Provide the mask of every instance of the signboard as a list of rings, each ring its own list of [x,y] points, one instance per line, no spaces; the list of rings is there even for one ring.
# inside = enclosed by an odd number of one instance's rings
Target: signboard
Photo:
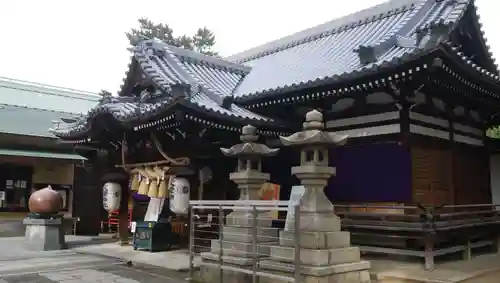
[[[303,196],[305,192],[305,187],[301,185],[297,186],[293,186],[291,190],[290,198],[289,202],[285,224],[285,229],[283,230],[288,231],[293,230],[294,225],[295,213],[294,206],[298,204]]]
[[[0,191],[0,201],[5,201],[6,198],[5,191]]]
[[[279,201],[280,197],[280,185],[272,183],[267,182],[262,185],[262,186],[259,192],[259,195],[261,200],[272,201]],[[273,218],[273,219],[277,219],[278,217],[278,212],[279,211],[275,210],[271,212],[269,216]]]

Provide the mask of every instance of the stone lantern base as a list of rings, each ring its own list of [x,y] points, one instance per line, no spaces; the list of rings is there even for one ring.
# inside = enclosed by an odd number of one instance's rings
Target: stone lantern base
[[[25,234],[25,238],[28,248],[37,251],[60,250],[66,248],[63,225],[63,219],[62,215],[57,217],[49,218],[33,218],[29,217],[24,219],[23,223],[26,227]]]
[[[322,213],[331,216],[322,221],[313,222],[316,224],[309,227],[301,227],[299,234],[301,282],[308,283],[328,283],[332,282],[347,283],[370,283],[370,277],[369,272],[370,266],[370,262],[360,260],[360,248],[350,245],[350,233],[345,231],[341,231],[340,222],[335,214],[331,213]],[[259,262],[259,268],[266,272],[287,277],[294,277],[295,261],[295,244],[294,231],[280,231],[280,244],[270,247],[270,259]],[[259,282],[263,283],[282,282],[277,278],[261,277]],[[309,220],[320,214],[306,212],[300,217]]]
[[[222,261],[226,265],[235,267],[239,269],[244,269],[251,270],[253,263],[253,248],[252,244],[253,238],[252,232],[253,216],[238,212],[232,212],[232,215],[227,216],[227,222],[223,229]],[[201,254],[202,262],[200,272],[204,282],[220,282],[220,270],[219,266],[221,245],[218,239],[211,241],[211,250]],[[271,247],[278,244],[278,228],[271,228],[271,219],[258,219],[256,238],[258,258],[268,257],[270,255]],[[248,283],[252,282],[252,276],[242,272],[237,272],[229,270],[223,270],[224,282],[235,282]]]
[[[350,246],[350,233],[338,230],[336,231],[300,231],[300,240],[301,282],[308,283],[327,283],[331,282],[348,283],[367,283],[371,282],[369,272],[370,266],[370,262],[360,260],[360,251],[358,247]],[[280,236],[280,245],[271,247],[269,260],[264,260],[259,263],[259,268],[271,273],[287,277],[294,277],[295,263],[295,252],[293,236],[294,231],[281,231]],[[265,277],[261,277],[259,282],[263,283],[282,282],[274,278]]]

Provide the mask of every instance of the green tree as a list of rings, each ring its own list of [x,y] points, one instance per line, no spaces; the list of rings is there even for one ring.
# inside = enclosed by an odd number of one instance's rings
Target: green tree
[[[500,126],[495,126],[490,128],[489,128],[486,133],[487,136],[491,138],[500,139]]]
[[[172,28],[167,24],[153,22],[147,18],[144,17],[139,19],[138,18],[139,28],[132,28],[126,35],[131,45],[136,45],[139,41],[147,39],[153,39],[158,40],[170,45],[196,51],[200,53],[213,56],[217,56],[217,53],[213,49],[216,41],[214,33],[205,27],[199,28],[193,36],[184,35],[178,36],[174,36]]]

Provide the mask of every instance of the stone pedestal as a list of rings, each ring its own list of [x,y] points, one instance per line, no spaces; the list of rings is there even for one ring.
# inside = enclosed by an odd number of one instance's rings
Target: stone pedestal
[[[333,282],[346,283],[366,283],[370,282],[369,270],[370,262],[361,261],[359,248],[350,246],[350,232],[341,231],[341,220],[333,213],[333,207],[319,187],[324,185],[318,182],[314,185],[304,179],[302,183],[305,187],[306,191],[301,203],[299,240],[300,250],[300,262],[302,282],[327,283]],[[294,277],[295,257],[295,231],[280,231],[279,245],[270,247],[270,259],[261,261],[259,267],[269,272],[288,277]],[[279,280],[262,277],[260,282],[280,282]],[[293,168],[294,172],[308,170],[300,166]],[[318,209],[312,208],[313,203]]]
[[[201,277],[207,282],[220,282],[220,272],[219,265],[222,248],[222,260],[225,265],[230,265],[242,269],[251,269],[253,265],[253,228],[256,226],[257,257],[266,257],[270,255],[271,246],[278,243],[278,229],[272,229],[272,220],[267,212],[258,211],[256,220],[251,205],[248,210],[236,210],[227,215],[222,230],[222,247],[219,239],[212,240],[210,252],[202,253]],[[226,156],[238,156],[238,170],[229,176],[232,181],[237,184],[240,191],[239,201],[253,201],[258,200],[258,193],[264,183],[271,178],[269,174],[261,172],[261,157],[275,155],[279,149],[272,149],[263,144],[257,143],[256,127],[246,125],[242,130],[241,143],[227,149],[221,149]],[[223,275],[224,282],[252,282],[252,276],[244,273],[225,270]]]
[[[339,136],[333,133],[324,132],[323,116],[320,112],[314,110],[306,114],[306,120],[303,126],[304,130],[288,137],[279,137],[285,146],[301,146],[301,165],[292,168],[292,174],[296,176],[305,188],[305,192],[300,202],[299,231],[297,240],[295,231],[281,231],[279,245],[270,247],[270,258],[259,263],[261,269],[274,274],[293,278],[296,266],[300,268],[300,282],[309,283],[370,283],[369,271],[370,263],[365,261],[361,261],[359,248],[350,246],[350,233],[341,230],[341,221],[334,213],[333,205],[324,194],[324,189],[329,178],[335,174],[335,168],[328,166],[328,146],[337,146],[345,143],[347,136]],[[262,276],[259,282],[287,282],[266,276]],[[295,260],[296,243],[300,249],[299,263]]]
[[[25,237],[27,245],[30,249],[38,251],[59,250],[66,248],[63,225],[63,218],[49,219],[24,218],[23,223],[26,227],[25,233]]]

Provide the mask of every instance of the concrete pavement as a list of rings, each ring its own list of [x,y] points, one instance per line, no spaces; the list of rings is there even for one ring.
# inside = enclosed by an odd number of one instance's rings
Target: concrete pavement
[[[29,250],[24,246],[24,237],[0,238],[0,283],[83,283],[87,282],[104,283],[129,283],[144,282],[151,283],[162,282],[173,283],[184,282],[187,276],[186,267],[189,263],[187,251],[177,251],[153,253],[134,251],[131,246],[122,247],[113,242],[110,236],[90,237],[78,236],[67,236],[69,250],[38,252]],[[457,261],[438,264],[435,271],[424,271],[421,263],[372,259],[372,273],[379,283],[404,283],[431,282],[450,283],[454,282],[471,283],[496,283],[500,277],[500,254],[488,254],[475,257],[470,261]],[[128,266],[125,261],[132,261],[134,266]]]
[[[90,282],[97,283],[157,283],[161,282],[172,283],[182,283],[187,274],[173,272],[166,272],[160,268],[142,267],[138,265],[130,266],[124,260],[103,256],[77,253],[76,248],[84,246],[99,245],[113,240],[108,236],[102,237],[66,236],[69,249],[58,251],[47,251],[39,252],[30,250],[26,248],[23,237],[0,238],[0,283],[86,283]]]
[[[106,244],[92,245],[88,245],[75,248],[76,252],[88,254],[107,256],[137,263],[168,269],[174,271],[189,271],[189,252],[185,249],[160,252],[151,253],[147,251],[136,250],[135,251],[131,245],[125,246],[120,246],[115,243],[104,243]],[[200,260],[197,255],[194,260],[196,265]]]
[[[78,267],[71,269],[48,270],[31,273],[21,273],[13,275],[1,276],[0,283],[180,283],[185,281],[138,269],[130,268],[123,265],[110,265],[90,267],[86,266]]]

